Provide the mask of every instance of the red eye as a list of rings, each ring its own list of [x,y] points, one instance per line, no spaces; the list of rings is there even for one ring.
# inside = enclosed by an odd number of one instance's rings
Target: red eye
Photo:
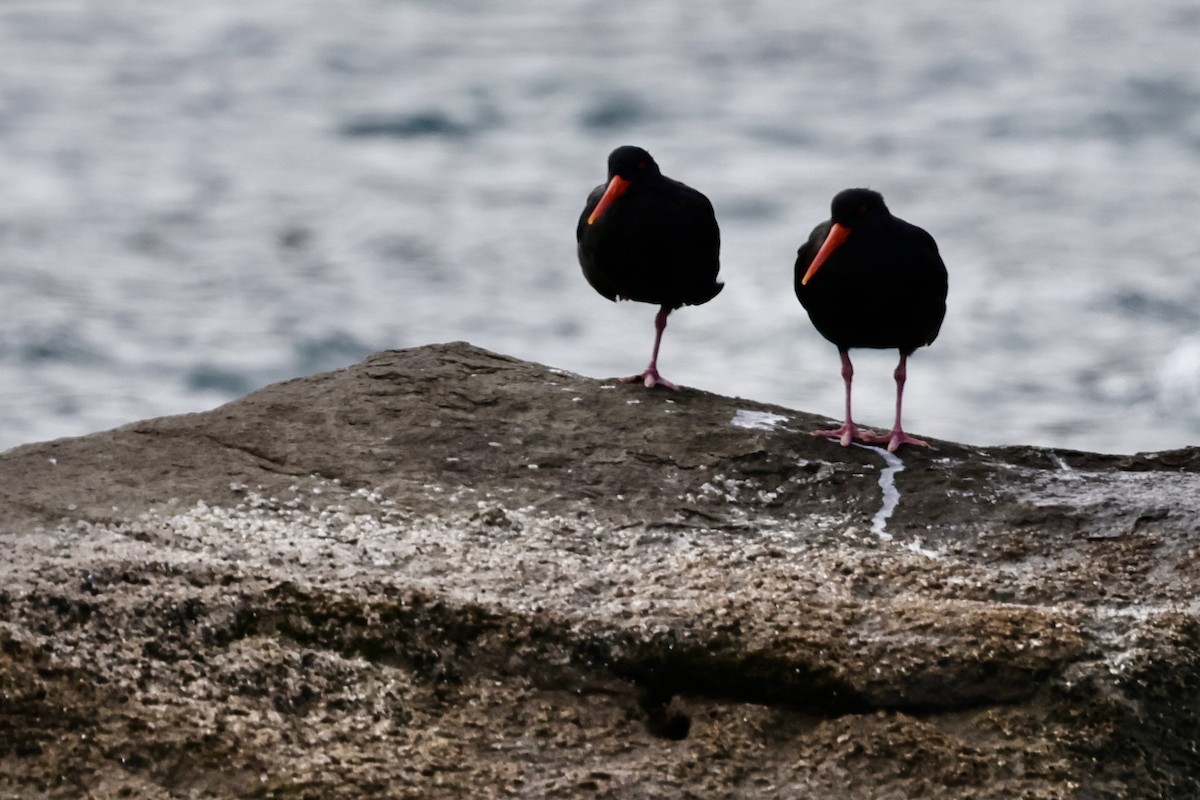
[[[859,215],[865,214],[867,208],[865,204],[860,206],[858,210]]]
[[[644,169],[646,165],[645,162],[640,162],[638,166],[639,169]]]

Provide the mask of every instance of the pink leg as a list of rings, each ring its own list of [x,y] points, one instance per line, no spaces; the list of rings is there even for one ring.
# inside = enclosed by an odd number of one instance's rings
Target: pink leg
[[[887,450],[894,453],[901,445],[906,444],[926,447],[930,446],[927,442],[909,435],[903,431],[901,422],[903,389],[906,379],[906,364],[907,356],[902,353],[897,367],[894,373],[896,385],[896,409],[894,426],[889,434],[868,434],[864,437],[864,441],[879,442],[887,442]]]
[[[662,306],[656,316],[655,321],[656,334],[652,353],[652,357],[646,370],[639,374],[622,378],[621,382],[629,382],[642,381],[647,389],[659,386],[678,392],[682,390],[676,385],[661,377],[657,369],[657,362],[662,336],[667,324],[667,318],[671,311],[670,307]]]
[[[838,429],[814,431],[812,435],[838,439],[843,447],[847,447],[856,438],[872,435],[868,432],[864,433],[852,422],[851,405],[851,390],[854,371],[853,366],[847,351],[839,350],[842,366],[842,373],[845,389],[845,421]]]

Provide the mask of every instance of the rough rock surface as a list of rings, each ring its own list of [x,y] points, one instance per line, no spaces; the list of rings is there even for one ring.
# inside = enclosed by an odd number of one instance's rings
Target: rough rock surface
[[[844,448],[806,433],[826,421],[796,411],[689,390],[679,395],[564,373],[458,343],[381,353],[349,369],[274,385],[210,412],[141,422],[101,434],[19,447],[0,456],[0,796],[30,797],[592,797],[1091,798],[1200,797],[1200,449],[1128,457],[936,443],[937,450],[903,450],[900,472],[876,448]]]

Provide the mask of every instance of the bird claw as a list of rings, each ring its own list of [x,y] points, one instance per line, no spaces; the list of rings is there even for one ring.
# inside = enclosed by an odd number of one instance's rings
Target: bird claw
[[[932,447],[928,442],[910,435],[899,429],[895,429],[887,433],[877,433],[868,429],[859,427],[853,423],[847,422],[837,429],[814,431],[812,435],[838,440],[842,447],[848,447],[855,440],[870,444],[885,444],[888,452],[895,452],[904,444],[923,447]]]
[[[681,392],[681,388],[675,384],[661,377],[657,370],[653,368],[647,368],[645,371],[639,374],[626,377],[619,379],[624,383],[642,382],[647,389],[651,389],[657,386],[661,386],[672,391]]]
[[[846,422],[837,429],[814,431],[812,435],[833,439],[837,439],[842,447],[847,447],[856,439],[867,440],[867,437],[875,435],[869,431],[862,429],[850,422]]]
[[[899,429],[895,429],[885,434],[878,434],[871,432],[865,432],[862,438],[864,442],[881,444],[886,442],[886,448],[888,452],[895,452],[904,444],[923,447],[932,447],[928,442],[910,435]]]

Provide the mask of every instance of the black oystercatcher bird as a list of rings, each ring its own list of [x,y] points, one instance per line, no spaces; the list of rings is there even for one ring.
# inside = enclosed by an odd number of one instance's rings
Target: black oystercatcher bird
[[[718,280],[720,236],[713,208],[706,195],[664,175],[648,151],[629,145],[615,149],[608,158],[608,181],[592,190],[577,226],[578,257],[588,283],[609,300],[632,300],[660,305],[655,321],[656,334],[650,364],[642,373],[621,379],[626,382],[642,381],[647,388],[660,385],[679,392],[679,387],[661,377],[656,366],[659,349],[669,313],[683,305],[700,305],[714,298],[724,287]]]
[[[880,193],[866,189],[846,189],[832,198],[831,219],[818,225],[798,252],[795,268],[795,292],[817,330],[839,349],[845,386],[845,422],[838,428],[813,434],[837,438],[846,447],[855,437],[867,442],[885,442],[892,453],[904,444],[928,446],[926,442],[904,433],[901,422],[902,401],[908,355],[936,339],[946,312],[948,275],[933,237],[924,230],[890,214]],[[851,390],[853,367],[847,351],[854,348],[899,348],[900,358],[894,373],[896,385],[895,423],[889,434],[878,434],[855,427],[851,413]]]

